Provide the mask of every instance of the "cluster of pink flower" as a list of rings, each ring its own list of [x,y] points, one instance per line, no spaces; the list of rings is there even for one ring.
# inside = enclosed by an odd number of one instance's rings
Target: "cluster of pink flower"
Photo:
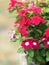
[[[8,9],[10,11],[17,6],[20,6],[21,8],[19,14],[20,16],[25,14],[29,12],[30,11],[31,12],[35,12],[39,14],[41,13],[42,9],[43,8],[38,7],[38,8],[34,6],[36,4],[33,2],[29,3],[27,8],[26,6],[25,8],[24,3],[29,1],[27,0],[22,1],[24,0],[21,1],[23,2],[19,2],[16,0],[10,0],[9,6]]]
[[[49,47],[49,26],[45,31],[45,32],[41,39],[43,39],[41,40],[45,43],[45,47]]]
[[[15,9],[16,5],[18,5],[22,7],[24,6],[22,2],[19,2],[15,0],[10,0],[9,7],[8,6],[8,11],[11,11],[14,7]]]
[[[22,42],[21,46],[26,50],[30,48],[35,49],[39,49],[40,48],[40,44],[37,40],[33,38],[34,39],[28,39]],[[41,42],[45,42],[44,43],[45,48],[48,48],[49,46],[49,28],[47,28],[44,34],[41,39]]]
[[[17,26],[18,24],[19,28],[18,28],[21,34],[26,37],[27,35],[28,37],[28,33],[27,28],[28,27],[32,24],[35,25],[39,25],[41,23],[45,23],[46,22],[44,18],[40,16],[36,15],[29,17],[31,18],[26,17],[26,14],[30,12],[38,14],[40,14],[42,10],[43,9],[39,7],[35,7],[34,4],[36,3],[32,2],[28,4],[28,7],[25,7],[23,2],[18,2],[15,0],[11,0],[11,1],[10,5],[8,9],[10,12],[10,10],[18,5],[20,5],[20,7],[22,7],[19,12],[18,15],[18,17],[21,17],[21,21],[19,22],[20,21],[16,21],[14,24],[14,26]],[[27,0],[24,1],[26,2]]]
[[[36,7],[34,6],[34,2],[29,3],[28,6],[29,7],[25,7],[23,2],[18,2],[15,0],[11,0],[10,4],[8,5],[10,5],[8,9],[9,11],[16,7],[18,5],[21,7],[23,7],[19,10],[18,17],[22,18],[19,20],[21,21],[16,21],[14,24],[15,27],[18,26],[18,29],[22,36],[23,36],[27,37],[29,33],[27,29],[32,25],[35,25],[36,26],[40,24],[41,22],[42,24],[46,23],[46,20],[41,16],[37,14],[40,14],[42,12],[42,8],[38,7]],[[40,44],[37,40],[33,38],[34,39],[28,39],[22,42],[21,46],[24,47],[25,50],[29,49],[27,48],[32,48],[36,49],[40,47]],[[45,45],[45,47],[49,47],[49,28],[47,29],[46,30],[44,34],[41,39],[42,43],[43,41]],[[29,19],[26,15],[29,13],[31,13],[29,12],[34,13],[36,14],[34,16],[30,16]],[[15,34],[14,33],[14,35],[15,35]]]
[[[21,20],[21,22],[17,22],[17,20],[14,24],[16,27],[18,23],[19,24],[19,28],[18,28],[21,34],[26,37],[27,36],[28,36],[27,26],[28,28],[31,24],[35,25],[39,25],[41,23],[45,23],[46,22],[44,18],[40,16],[34,16],[30,17],[30,19],[24,16],[23,16]]]
[[[25,50],[29,49],[30,48],[38,49],[40,46],[40,45],[36,39],[28,39],[24,41],[23,41],[21,45]]]

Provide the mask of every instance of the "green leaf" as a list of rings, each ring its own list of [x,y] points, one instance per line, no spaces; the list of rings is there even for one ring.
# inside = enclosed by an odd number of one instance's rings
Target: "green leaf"
[[[29,54],[30,57],[34,57],[34,51],[31,51]]]
[[[40,63],[38,62],[36,62],[36,65],[40,65]]]
[[[44,43],[42,41],[40,44],[40,48],[41,48],[43,52],[44,49]]]
[[[24,3],[24,6],[27,7],[28,7],[28,3]]]
[[[45,57],[46,56],[45,51],[47,51],[43,48],[39,50],[41,51],[40,52],[41,56]]]
[[[32,58],[29,56],[28,55],[27,60],[28,62],[32,62]]]
[[[34,15],[32,14],[34,13],[30,12],[29,13],[28,12],[26,16],[29,18]]]
[[[48,62],[49,61],[49,57],[46,57],[46,61]]]
[[[43,60],[42,56],[38,55],[36,58],[38,62],[43,63],[45,63],[44,58]]]
[[[37,61],[41,62],[42,58],[39,54],[38,56],[36,56]]]
[[[49,61],[49,49],[46,53],[46,61]]]
[[[15,38],[12,40],[10,41],[15,42],[19,39]]]
[[[39,39],[43,34],[45,30],[47,27],[47,25],[45,24],[39,24],[39,25],[32,28],[32,31],[30,31],[28,37],[32,37],[37,39],[38,41]]]
[[[20,47],[22,48],[19,48],[17,52],[20,53],[20,52],[24,52],[24,48]]]
[[[37,61],[43,64],[45,63],[45,61],[44,56],[43,58],[40,52],[40,51],[37,50],[35,53],[35,57],[36,61]]]

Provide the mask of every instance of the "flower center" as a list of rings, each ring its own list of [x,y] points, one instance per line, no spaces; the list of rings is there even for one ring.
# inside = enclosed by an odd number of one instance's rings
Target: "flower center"
[[[33,45],[36,45],[38,43],[34,42],[33,41]]]
[[[49,41],[46,43],[49,44]]]
[[[26,42],[25,45],[28,46],[29,44],[29,42]]]

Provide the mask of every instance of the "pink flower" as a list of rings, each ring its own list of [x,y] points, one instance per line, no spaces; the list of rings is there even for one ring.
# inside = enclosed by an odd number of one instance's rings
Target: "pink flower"
[[[31,48],[35,49],[39,49],[40,47],[40,45],[36,39],[32,39]]]
[[[14,7],[15,9],[16,5],[20,5],[18,6],[22,7],[25,5],[21,2],[17,2],[16,0],[10,0],[9,6],[8,9],[10,12]]]
[[[18,26],[18,28],[20,24],[17,20],[15,23],[14,21],[14,27]]]
[[[26,39],[28,40],[23,41],[21,45],[25,50],[29,49],[31,46],[30,45],[32,41],[31,39]]]
[[[47,48],[49,47],[49,26],[45,31],[44,36],[43,34],[42,41],[44,42],[44,46]]]
[[[29,6],[27,10],[30,12],[30,11],[34,13],[39,14],[42,12],[42,8],[38,7],[34,7],[34,3],[30,3],[32,4],[29,4]]]
[[[44,42],[44,45],[47,49],[49,46],[49,26],[45,31],[44,35],[42,36],[41,41]]]
[[[26,26],[30,26],[31,24],[31,20],[28,18],[26,18],[25,26],[26,24]]]
[[[46,36],[42,36],[41,39],[42,42],[45,42],[47,40]]]
[[[33,8],[35,4],[36,3],[33,2],[29,3],[28,8]]]
[[[23,16],[21,21],[20,24],[22,26],[30,26],[31,24],[31,20],[28,18],[24,16]]]
[[[15,0],[10,0],[8,11],[9,9],[9,11],[16,6],[17,1]]]
[[[39,25],[41,23],[45,23],[45,22],[44,18],[43,18],[39,16],[34,16],[32,17],[31,18],[31,23],[35,25]]]
[[[41,23],[44,23],[42,24],[46,23],[46,21],[42,16],[41,19]]]
[[[21,9],[18,15],[19,16],[26,15],[28,13],[26,9]]]
[[[33,10],[32,11],[38,14],[40,14],[42,12],[42,8],[38,8],[37,6],[37,8],[35,7],[31,9]]]
[[[49,36],[49,26],[45,31],[44,35],[48,38]]]
[[[35,16],[31,17],[31,23],[35,25],[40,25],[38,24],[42,21],[40,21],[40,17],[38,16]]]
[[[44,42],[44,45],[47,49],[49,46],[49,38]]]
[[[20,30],[21,35],[27,37],[28,35],[28,31],[27,31],[25,26],[21,27],[19,27],[19,32]]]
[[[25,50],[30,49],[28,48],[37,49],[41,46],[40,45],[37,40],[33,39],[28,39],[24,41],[23,41],[21,45]]]
[[[45,40],[46,42],[48,38],[49,40],[49,26],[45,31],[42,37],[41,36],[41,41],[45,42]]]
[[[16,32],[13,30],[12,29],[9,33],[9,37],[11,41],[12,40],[16,38]]]
[[[26,17],[24,16],[23,16],[20,23],[21,26],[24,26],[26,21]]]
[[[21,2],[17,2],[18,5],[22,7],[25,5]]]

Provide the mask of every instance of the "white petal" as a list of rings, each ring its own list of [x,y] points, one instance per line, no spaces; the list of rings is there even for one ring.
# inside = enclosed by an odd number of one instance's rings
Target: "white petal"
[[[36,45],[38,43],[34,42],[33,41],[33,45]]]
[[[29,44],[29,42],[26,42],[25,45],[28,46]]]
[[[47,43],[49,46],[49,41]]]

